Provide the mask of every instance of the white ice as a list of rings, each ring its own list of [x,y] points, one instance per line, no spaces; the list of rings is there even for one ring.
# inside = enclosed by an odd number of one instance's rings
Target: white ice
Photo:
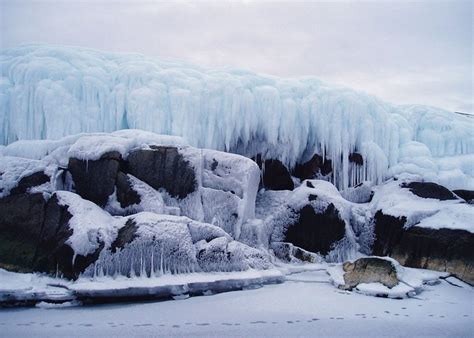
[[[338,290],[331,284],[325,271],[311,271],[289,275],[283,284],[269,285],[262,288],[166,302],[155,302],[58,309],[31,308],[27,309],[3,309],[0,313],[0,326],[3,334],[7,336],[89,336],[198,336],[215,337],[230,336],[265,337],[321,336],[376,337],[387,336],[466,337],[471,336],[474,329],[472,300],[474,296],[472,287],[465,286],[461,287],[454,286],[445,281],[433,286],[425,285],[426,290],[415,298],[398,300],[374,297]]]
[[[235,152],[250,156],[260,153],[265,157],[277,158],[291,167],[317,153],[332,158],[335,174],[332,179],[338,188],[343,189],[366,179],[378,184],[394,170],[422,171],[425,175],[433,177],[439,174],[448,185],[458,186],[465,182],[466,174],[462,170],[448,177],[435,159],[447,156],[457,156],[474,153],[474,118],[427,106],[399,106],[384,102],[374,97],[342,87],[331,86],[313,77],[292,78],[286,79],[233,69],[219,70],[206,69],[179,62],[160,60],[134,54],[116,54],[80,48],[39,45],[27,45],[1,50],[0,56],[0,144],[29,139],[57,139],[64,136],[84,132],[108,132],[120,129],[137,128],[164,134],[183,136],[194,146]],[[355,151],[361,153],[366,161],[359,169],[348,161],[349,154]],[[427,149],[420,154],[408,145],[415,141]],[[471,188],[474,184],[473,177],[468,175]]]

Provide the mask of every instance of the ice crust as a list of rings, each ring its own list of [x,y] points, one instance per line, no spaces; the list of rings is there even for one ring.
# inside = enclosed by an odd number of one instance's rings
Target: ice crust
[[[81,48],[40,45],[27,45],[1,50],[0,56],[0,144],[8,144],[18,140],[39,139],[58,139],[64,136],[85,132],[108,132],[120,129],[137,128],[164,134],[183,136],[194,146],[234,152],[249,156],[260,153],[267,158],[278,158],[289,167],[309,159],[315,152],[332,159],[334,169],[333,182],[340,190],[366,180],[378,184],[386,177],[402,171],[419,172],[432,177],[438,176],[451,189],[469,179],[469,187],[474,188],[473,175],[458,161],[454,172],[445,170],[445,164],[439,163],[438,158],[474,154],[474,120],[470,117],[427,106],[398,106],[384,102],[374,97],[345,88],[328,85],[313,77],[291,78],[278,78],[235,69],[219,70],[206,69],[179,62],[154,59],[136,54],[116,54]],[[348,161],[348,156],[355,150],[364,156],[364,166],[358,167]],[[42,146],[30,151],[45,152],[53,141],[45,141]]]

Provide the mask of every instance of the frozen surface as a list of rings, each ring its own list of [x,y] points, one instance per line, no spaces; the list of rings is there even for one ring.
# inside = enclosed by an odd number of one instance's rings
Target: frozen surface
[[[201,68],[178,62],[154,59],[135,54],[115,54],[80,48],[38,45],[28,45],[1,51],[0,58],[0,144],[29,139],[54,139],[83,132],[108,132],[120,129],[137,128],[164,134],[183,136],[194,146],[235,152],[250,156],[260,153],[266,158],[277,158],[292,168],[298,161],[308,160],[315,152],[331,158],[336,174],[331,179],[340,190],[366,179],[378,184],[387,175],[402,171],[419,172],[432,177],[436,176],[454,186],[462,184],[468,176],[471,187],[474,182],[463,170],[448,174],[436,160],[441,157],[474,154],[474,120],[469,117],[426,106],[398,106],[381,101],[374,97],[345,88],[328,85],[315,78],[309,77],[287,79],[261,75],[241,70],[214,70]],[[348,157],[355,150],[364,156],[364,165],[359,168],[349,162]],[[51,143],[44,143],[43,151]]]
[[[474,329],[472,300],[474,295],[472,287],[456,287],[444,281],[437,285],[427,286],[425,291],[416,298],[399,300],[372,297],[338,290],[331,285],[324,270],[292,274],[284,284],[271,285],[258,289],[225,293],[204,297],[193,297],[182,300],[163,302],[123,304],[59,309],[0,309],[0,324],[3,335],[10,336],[89,336],[217,336],[342,336],[389,336],[466,337],[471,336]]]
[[[72,283],[69,281],[51,277],[35,273],[16,273],[0,269],[0,302],[15,301],[37,301],[41,300],[58,301],[62,301],[72,299],[72,295],[70,291],[64,288],[64,286],[68,286]],[[0,318],[1,316],[1,309],[0,311]]]

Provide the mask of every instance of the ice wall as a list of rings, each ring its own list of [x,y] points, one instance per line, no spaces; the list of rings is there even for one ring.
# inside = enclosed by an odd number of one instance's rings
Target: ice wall
[[[242,70],[209,70],[182,63],[152,59],[138,54],[115,54],[79,48],[37,45],[29,45],[0,51],[0,144],[7,144],[20,139],[53,139],[82,132],[96,132],[135,128],[185,137],[193,146],[235,152],[250,156],[260,153],[265,157],[277,158],[292,168],[297,162],[308,160],[316,151],[332,159],[335,173],[333,181],[341,189],[364,180],[379,182],[389,173],[388,169],[399,163],[401,147],[408,142],[415,141],[424,144],[430,153],[429,157],[457,156],[474,152],[474,119],[434,108],[420,106],[404,107],[391,105],[371,96],[344,88],[331,86],[311,77],[288,79],[260,75]],[[356,169],[348,160],[349,153],[360,152],[365,158],[364,166]]]

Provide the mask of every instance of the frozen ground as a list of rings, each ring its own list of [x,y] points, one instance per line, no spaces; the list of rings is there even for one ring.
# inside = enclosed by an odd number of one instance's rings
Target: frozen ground
[[[196,297],[176,301],[75,307],[54,309],[34,308],[0,309],[0,336],[12,337],[31,336],[141,336],[342,336],[423,336],[430,337],[441,336],[472,337],[474,330],[473,314],[474,289],[452,279],[451,282],[458,282],[462,287],[453,286],[444,280],[438,285],[426,286],[426,290],[415,298],[399,300],[371,297],[339,290],[330,285],[325,270],[292,274],[284,284],[270,285],[258,289],[225,293],[210,296]]]

